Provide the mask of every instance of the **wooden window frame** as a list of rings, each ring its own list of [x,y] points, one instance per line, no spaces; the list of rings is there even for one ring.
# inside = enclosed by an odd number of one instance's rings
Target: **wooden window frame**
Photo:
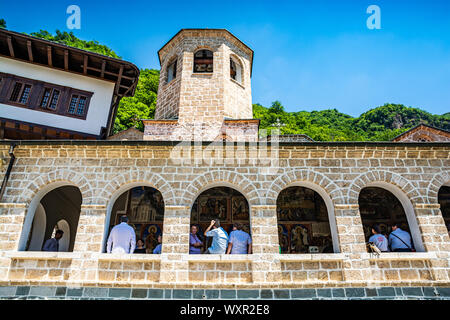
[[[45,111],[49,112],[54,113],[57,111],[62,99],[64,87],[57,86],[51,85],[44,85],[42,89],[42,92],[38,101],[38,107],[40,111]],[[49,107],[52,101],[55,90],[59,91],[59,96],[56,104],[56,108],[54,109],[53,109]],[[43,108],[42,103],[46,90],[50,90],[49,100],[48,101],[46,106],[44,107]]]
[[[208,49],[204,48],[206,49],[200,49],[194,52],[193,61],[193,73],[198,74],[210,74],[214,73],[214,53],[212,50]],[[211,63],[199,63],[198,60],[208,60],[210,59],[206,57],[198,58],[197,59],[196,54],[201,51],[207,51],[211,52],[212,56],[210,60],[211,60]],[[205,70],[207,71],[196,71],[196,65],[198,64],[211,64],[213,69],[211,71]]]
[[[14,75],[0,72],[0,77],[2,80],[0,83],[0,104],[5,104],[37,111],[84,120],[86,120],[91,98],[95,93],[69,87],[32,79],[21,77]],[[83,115],[72,114],[68,112],[70,100],[73,94],[81,95],[87,97]],[[17,102],[9,101],[16,82],[21,82],[23,85]],[[18,102],[23,92],[25,85],[31,85],[31,89],[27,101],[25,104]],[[56,105],[56,109],[49,109],[55,89],[59,91],[59,96]],[[42,100],[46,89],[51,89],[51,93],[46,107],[41,107]]]
[[[65,115],[69,117],[72,117],[80,119],[86,119],[90,102],[91,96],[93,96],[86,93],[88,92],[76,89],[71,89],[67,97],[67,101],[65,105]],[[81,96],[86,98],[85,104],[84,111],[82,115],[80,115],[76,114],[79,102]],[[77,102],[75,108],[75,113],[71,113],[69,112],[70,106],[70,104],[74,95],[78,96]]]
[[[33,92],[33,88],[34,86],[32,82],[27,79],[21,80],[23,79],[14,79],[11,84],[6,97],[5,98],[7,99],[8,103],[17,106],[28,106],[31,101],[31,96]],[[12,94],[14,90],[17,83],[21,83],[21,87],[18,95],[16,99],[17,100],[11,100]],[[26,86],[30,86],[30,91],[27,98],[26,102],[22,103],[21,100]]]

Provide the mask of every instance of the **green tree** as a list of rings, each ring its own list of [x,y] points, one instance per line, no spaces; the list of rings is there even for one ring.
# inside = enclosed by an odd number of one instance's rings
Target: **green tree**
[[[62,32],[56,29],[56,35],[54,35],[45,30],[41,30],[38,32],[31,33],[32,36],[55,42],[67,45],[73,47],[97,53],[107,56],[120,59],[120,57],[111,49],[105,45],[101,45],[98,41],[93,40],[89,41],[79,39],[71,32]]]
[[[7,28],[6,23],[7,22],[3,19],[0,19],[0,28],[6,29]]]
[[[143,132],[143,123],[139,120],[146,119],[150,119],[154,118],[159,78],[159,71],[152,69],[141,69],[139,79],[135,93],[133,97],[122,98],[119,105],[113,129],[113,133],[117,133],[131,127],[135,127]]]
[[[286,112],[280,101],[276,101],[272,103],[271,107],[267,108],[259,104],[253,104],[253,112],[254,118],[260,119],[260,129],[267,129],[269,134],[276,126],[277,118],[283,125],[280,129],[281,134],[306,134],[316,141],[388,141],[417,125],[423,123],[448,130],[450,129],[450,114],[438,115],[434,115],[420,109],[408,107],[396,104],[386,104],[368,111],[355,118],[342,113],[335,109],[308,112],[304,111],[294,112]]]

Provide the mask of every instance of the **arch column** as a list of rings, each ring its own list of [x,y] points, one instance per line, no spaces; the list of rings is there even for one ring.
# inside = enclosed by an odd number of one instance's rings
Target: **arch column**
[[[0,280],[8,280],[8,272],[11,263],[11,259],[4,257],[3,251],[17,251],[22,232],[22,227],[24,223],[26,215],[28,211],[28,205],[25,203],[0,203],[0,276]]]
[[[430,269],[435,280],[444,280],[448,281],[450,278],[450,240],[444,220],[440,210],[440,204],[438,203],[431,204],[421,203],[414,203],[414,210],[416,214],[418,226],[422,236],[422,241],[426,252],[436,252],[436,258],[430,260]]]
[[[103,248],[102,249],[103,242],[104,228],[106,224],[107,209],[106,205],[100,204],[86,204],[81,206],[80,216],[77,228],[73,252],[102,252]]]
[[[365,238],[358,204],[335,204],[335,216],[340,247],[340,252],[345,254],[345,258],[342,264],[343,280],[351,282],[358,282],[370,280],[371,276],[370,262],[362,256],[367,252],[365,244]]]
[[[252,258],[252,278],[254,283],[269,282],[276,282],[281,280],[281,263],[277,256],[279,252],[279,241],[277,223],[276,205],[252,205],[250,208],[250,221],[252,237],[252,247],[253,251]]]
[[[189,205],[166,205],[164,215],[163,230],[162,247],[160,269],[160,282],[169,283],[173,283],[188,282],[189,278],[189,262],[183,259],[183,255],[189,254],[189,241],[191,206]]]

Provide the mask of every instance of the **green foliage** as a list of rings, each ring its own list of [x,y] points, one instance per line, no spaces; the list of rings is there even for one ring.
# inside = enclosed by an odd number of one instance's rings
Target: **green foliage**
[[[105,45],[98,44],[98,41],[93,40],[89,41],[79,39],[71,32],[62,32],[56,29],[56,35],[53,35],[47,31],[41,30],[38,32],[31,33],[32,36],[55,42],[67,45],[73,47],[97,53],[107,56],[120,59],[120,57],[111,49]]]
[[[122,98],[120,102],[115,121],[113,131],[114,134],[127,129],[131,127],[135,127],[143,132],[143,123],[139,120],[146,119],[152,119],[154,116],[159,79],[159,71],[152,69],[141,69],[139,79],[135,93],[133,97]]]
[[[0,28],[6,29],[7,28],[6,23],[7,22],[3,19],[0,19]]]
[[[279,101],[274,101],[271,107],[266,108],[258,104],[253,104],[253,117],[261,120],[260,129],[266,129],[268,135],[274,129],[279,127],[281,134],[305,134],[317,141],[387,141],[391,140],[400,134],[421,123],[448,130],[450,129],[450,114],[438,115],[434,115],[420,109],[408,107],[396,104],[387,104],[370,110],[355,118],[339,112],[335,109],[308,112],[304,111],[296,112],[285,112],[283,107]],[[278,118],[280,123],[276,124]]]

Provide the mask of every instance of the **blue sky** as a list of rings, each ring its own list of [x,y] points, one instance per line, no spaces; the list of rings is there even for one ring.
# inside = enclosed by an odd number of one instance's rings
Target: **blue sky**
[[[67,7],[73,3],[81,7],[81,30],[73,30],[78,37],[87,40],[94,39],[109,46],[124,59],[132,62],[141,68],[159,68],[157,52],[180,28],[226,28],[253,49],[255,53],[252,80],[253,102],[268,106],[275,100],[280,100],[287,111],[320,110],[331,108],[356,116],[370,109],[388,102],[417,107],[436,114],[450,112],[450,1],[444,0],[415,1],[411,0],[370,1],[356,0],[327,1],[323,0],[309,1],[258,0],[250,1],[145,1],[131,0],[87,1],[77,0],[27,1],[23,2],[0,0],[0,17],[6,20],[8,29],[21,32],[33,32],[43,28],[53,33],[57,28],[66,32]],[[370,14],[366,14],[367,7],[373,4],[381,8],[381,30],[369,30],[365,24]]]

